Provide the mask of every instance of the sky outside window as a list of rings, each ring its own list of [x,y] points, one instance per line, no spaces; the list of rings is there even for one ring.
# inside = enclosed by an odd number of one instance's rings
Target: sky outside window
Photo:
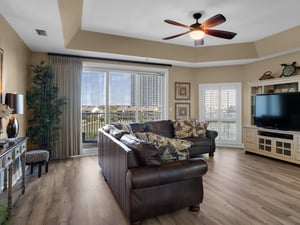
[[[105,81],[104,83],[105,77],[105,72],[93,71],[84,71],[82,74],[82,105],[97,106],[104,105],[105,87],[104,88]],[[131,101],[131,73],[124,73],[110,72],[109,85],[110,83],[110,105],[130,105]]]
[[[110,84],[109,91],[109,104],[112,105],[131,105],[131,74],[129,73],[124,73],[110,72],[109,75],[109,86]]]

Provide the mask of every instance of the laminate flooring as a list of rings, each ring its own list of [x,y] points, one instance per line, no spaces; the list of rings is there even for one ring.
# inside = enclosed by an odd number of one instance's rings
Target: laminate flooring
[[[182,209],[178,211],[143,221],[142,225],[265,225],[300,225],[300,166],[252,154],[246,154],[240,149],[218,148],[214,158],[204,157],[208,164],[208,171],[204,178],[204,200],[198,213],[188,211],[188,209]],[[37,176],[27,176],[26,185],[26,194],[18,197],[14,207],[10,225],[125,225],[129,224],[119,208],[102,175],[97,162],[97,156],[85,156],[64,160],[50,161],[49,166],[49,172],[38,179]]]

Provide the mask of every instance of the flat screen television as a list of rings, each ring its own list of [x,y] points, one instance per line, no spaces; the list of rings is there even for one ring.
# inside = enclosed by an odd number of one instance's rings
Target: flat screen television
[[[256,126],[273,129],[285,130],[300,131],[300,92],[293,92],[291,93],[283,93],[261,94],[255,96],[254,105],[254,123]]]

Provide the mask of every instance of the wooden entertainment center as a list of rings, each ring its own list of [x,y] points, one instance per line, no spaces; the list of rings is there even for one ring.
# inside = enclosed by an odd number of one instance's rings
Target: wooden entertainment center
[[[245,152],[251,152],[270,157],[298,164],[300,164],[300,132],[294,131],[285,131],[281,130],[269,129],[258,127],[254,125],[254,98],[256,94],[278,93],[289,92],[298,92],[300,87],[300,75],[286,78],[277,78],[255,82],[251,82],[249,83],[251,110],[251,124],[247,126],[244,126],[243,131],[244,148]]]

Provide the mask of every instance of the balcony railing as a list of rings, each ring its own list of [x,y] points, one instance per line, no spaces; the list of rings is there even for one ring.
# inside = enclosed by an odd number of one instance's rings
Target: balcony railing
[[[95,142],[97,141],[98,133],[98,129],[102,127],[106,124],[105,121],[105,113],[100,113],[82,112],[82,142],[85,143]],[[110,123],[125,123],[136,122],[136,112],[128,111],[124,111],[126,112],[112,112],[108,115],[110,115]],[[139,112],[138,113],[138,121],[141,122],[161,119],[161,112],[145,111],[141,111]]]
[[[105,124],[105,113],[92,113],[88,112],[88,113],[83,112],[82,115],[82,141],[83,143],[96,142],[97,140],[97,132],[99,128],[104,126]]]

